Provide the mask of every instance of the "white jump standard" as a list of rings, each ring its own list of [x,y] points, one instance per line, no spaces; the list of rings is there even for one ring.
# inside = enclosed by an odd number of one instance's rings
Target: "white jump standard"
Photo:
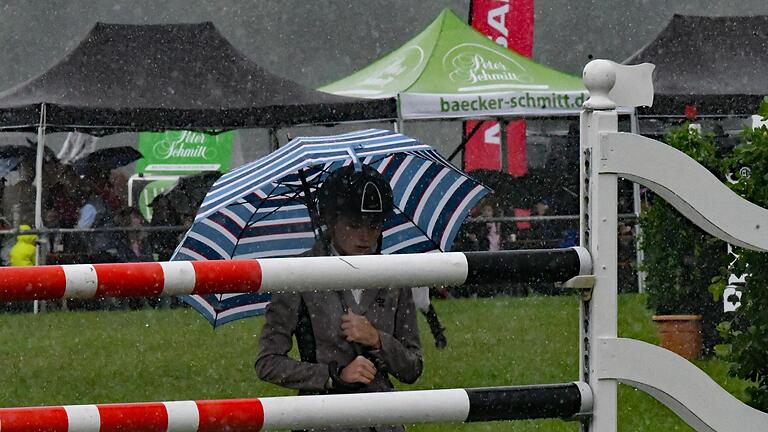
[[[615,432],[617,428],[617,384],[621,382],[646,392],[667,406],[697,431],[752,432],[768,430],[768,415],[744,404],[728,393],[690,362],[662,348],[640,341],[617,337],[617,177],[630,179],[653,190],[693,222],[711,234],[731,243],[758,250],[768,250],[768,236],[761,225],[768,217],[768,211],[744,200],[721,184],[712,174],[688,156],[662,143],[634,134],[617,132],[617,105],[630,106],[648,105],[652,102],[651,65],[623,66],[604,60],[595,60],[584,68],[584,82],[591,93],[581,117],[581,246],[588,249],[592,258],[596,282],[591,296],[585,296],[581,306],[580,335],[580,379],[589,384],[594,396],[593,414],[583,424],[583,429],[592,432]]]

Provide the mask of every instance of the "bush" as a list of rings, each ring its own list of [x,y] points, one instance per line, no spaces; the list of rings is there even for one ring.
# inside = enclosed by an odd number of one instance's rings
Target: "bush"
[[[768,254],[749,250],[736,249],[738,256],[732,271],[739,276],[746,275],[746,290],[741,299],[741,306],[736,310],[733,320],[724,324],[721,328],[723,334],[730,345],[724,352],[731,363],[731,374],[751,381],[756,385],[747,389],[751,405],[763,411],[768,411],[768,362],[765,357],[768,352]],[[744,198],[764,208],[768,208],[768,128],[764,126],[755,129],[745,128],[742,134],[742,143],[734,149],[734,153],[729,162],[730,171],[743,173],[746,166],[749,170],[749,175],[743,175],[731,188]],[[768,100],[764,100],[758,111],[764,118],[768,116]]]
[[[640,223],[642,229],[639,246],[644,254],[641,270],[646,271],[647,306],[657,314],[693,314],[702,315],[702,326],[705,354],[710,354],[718,340],[716,327],[721,320],[720,306],[709,292],[713,279],[720,282],[719,276],[724,272],[727,265],[726,244],[707,234],[679,213],[672,206],[656,196],[641,214]],[[720,173],[724,164],[715,156],[715,146],[711,136],[701,134],[686,124],[671,131],[665,138],[666,143],[691,157],[714,173]]]

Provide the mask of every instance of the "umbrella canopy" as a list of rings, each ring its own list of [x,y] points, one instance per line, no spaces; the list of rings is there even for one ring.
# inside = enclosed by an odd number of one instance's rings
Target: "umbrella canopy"
[[[89,170],[106,171],[128,165],[142,158],[142,154],[136,149],[128,146],[105,148],[94,151],[72,162],[71,164],[77,173],[84,176]]]
[[[34,165],[37,149],[36,150],[37,142],[27,139],[27,144],[17,144],[0,146],[0,158],[14,158],[18,160],[16,161]],[[58,162],[58,159],[52,149],[46,146],[44,148],[43,159],[45,163],[52,162]]]
[[[387,178],[394,192],[395,212],[384,222],[382,254],[449,251],[458,230],[469,211],[489,190],[453,166],[430,147],[406,136],[385,130],[372,129],[335,136],[296,138],[278,151],[223,175],[207,194],[194,223],[174,254],[175,260],[199,260],[293,256],[310,249],[315,241],[317,228],[313,223],[307,205],[315,205],[315,193],[330,172],[350,163],[360,163],[372,166]],[[232,295],[191,296],[184,298],[216,326],[241,318],[262,313],[269,296],[262,294],[236,294]]]
[[[173,187],[167,192],[155,198],[151,204],[153,207],[160,197],[166,198],[165,202],[174,207],[175,211],[190,217],[194,216],[203,201],[206,194],[213,184],[222,174],[217,172],[206,172],[198,174],[185,176],[181,177]]]

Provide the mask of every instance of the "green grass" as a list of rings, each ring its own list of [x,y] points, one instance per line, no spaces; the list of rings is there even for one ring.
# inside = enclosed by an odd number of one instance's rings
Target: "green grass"
[[[237,321],[214,331],[194,310],[178,309],[114,312],[57,312],[40,315],[0,315],[0,387],[0,406],[18,406],[250,397],[288,395],[292,392],[258,381],[252,369],[262,318]],[[550,297],[472,299],[437,301],[436,307],[447,330],[449,347],[441,351],[434,349],[425,321],[421,322],[425,359],[425,372],[417,384],[400,389],[419,389],[555,383],[578,380],[578,301],[574,296]],[[619,395],[619,424],[622,431],[684,431],[691,430],[663,406],[642,392],[622,386]],[[577,431],[577,423],[555,420],[484,423],[461,425],[418,425],[408,430],[427,431],[447,430],[458,431]],[[622,295],[620,299],[620,336],[655,342],[654,328],[641,295]],[[696,363],[736,396],[742,399],[745,383],[727,376],[727,366],[716,359]]]

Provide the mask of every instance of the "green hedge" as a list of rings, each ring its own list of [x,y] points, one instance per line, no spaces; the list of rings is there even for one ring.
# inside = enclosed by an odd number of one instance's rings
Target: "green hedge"
[[[709,291],[714,278],[719,281],[728,263],[725,243],[707,234],[683,216],[659,197],[651,197],[648,205],[641,213],[640,224],[642,228],[639,247],[644,253],[642,269],[646,274],[647,306],[658,315],[681,314],[695,314],[702,315],[705,355],[711,354],[718,340],[716,328],[722,319],[722,308]],[[723,162],[717,158],[713,137],[708,134],[703,134],[686,124],[673,130],[664,138],[667,144],[687,154],[715,174],[723,170]]]

